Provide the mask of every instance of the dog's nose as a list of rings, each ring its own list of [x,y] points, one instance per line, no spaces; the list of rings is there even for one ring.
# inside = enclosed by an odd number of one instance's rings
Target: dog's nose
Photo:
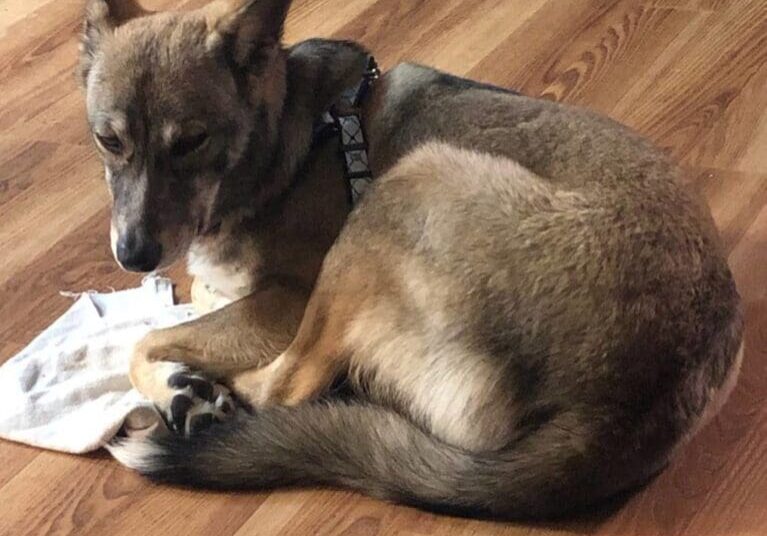
[[[117,258],[123,268],[130,271],[139,272],[148,272],[154,270],[160,264],[162,253],[162,245],[148,236],[145,232],[132,230],[119,237],[116,248]]]

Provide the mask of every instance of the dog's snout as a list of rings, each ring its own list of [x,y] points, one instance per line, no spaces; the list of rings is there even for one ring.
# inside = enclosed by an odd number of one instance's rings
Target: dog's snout
[[[117,258],[123,268],[130,271],[141,272],[148,272],[157,268],[160,263],[162,255],[162,247],[160,243],[153,239],[144,231],[133,230],[126,233],[119,238],[116,247],[116,252]]]

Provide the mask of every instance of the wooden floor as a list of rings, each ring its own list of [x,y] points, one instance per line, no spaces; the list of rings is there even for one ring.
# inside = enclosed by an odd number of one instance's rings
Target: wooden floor
[[[357,39],[371,48],[385,67],[404,59],[415,60],[534,95],[583,105],[603,112],[640,130],[683,162],[693,186],[707,198],[723,234],[747,313],[747,352],[740,383],[718,419],[705,429],[659,479],[617,511],[588,520],[544,525],[500,524],[440,517],[382,503],[350,493],[330,491],[224,494],[172,489],[150,485],[103,455],[76,457],[0,442],[0,535],[236,535],[309,534],[360,535],[579,534],[724,536],[767,535],[767,205],[767,0],[295,0],[286,36],[290,42],[314,35]],[[129,286],[139,278],[118,271],[108,249],[108,202],[101,171],[87,134],[82,101],[73,76],[82,0],[0,0],[0,363],[12,355],[71,304],[58,291]]]

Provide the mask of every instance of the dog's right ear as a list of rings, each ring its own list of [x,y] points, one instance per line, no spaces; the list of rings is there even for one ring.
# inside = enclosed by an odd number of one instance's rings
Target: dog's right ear
[[[209,32],[208,46],[212,48],[223,45],[235,64],[244,68],[255,69],[279,47],[285,21],[291,0],[217,0],[203,8]]]
[[[103,40],[117,27],[131,19],[152,13],[143,8],[134,0],[86,0],[85,13],[80,48],[80,60],[78,72],[81,84],[84,85],[95,55]]]

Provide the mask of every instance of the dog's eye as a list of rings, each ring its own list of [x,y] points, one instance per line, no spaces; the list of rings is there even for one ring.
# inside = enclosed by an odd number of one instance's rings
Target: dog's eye
[[[180,138],[174,142],[171,148],[171,156],[176,157],[176,158],[185,156],[195,151],[204,145],[208,138],[206,131],[193,135]]]
[[[106,150],[114,154],[121,154],[123,150],[123,145],[121,141],[115,136],[103,136],[99,134],[94,134],[99,144]]]

